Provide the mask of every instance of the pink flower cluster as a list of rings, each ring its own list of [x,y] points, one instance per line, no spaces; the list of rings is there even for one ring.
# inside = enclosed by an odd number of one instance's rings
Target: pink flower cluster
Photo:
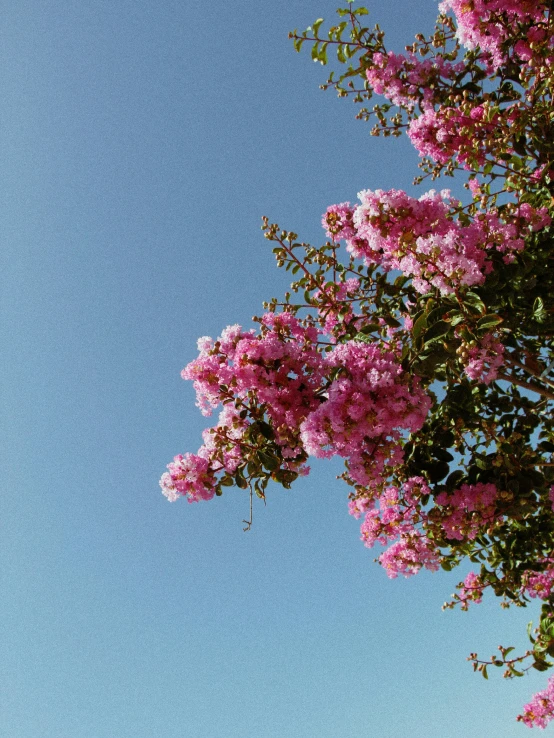
[[[361,538],[367,547],[372,548],[377,542],[388,547],[378,559],[390,578],[396,578],[400,573],[407,577],[414,575],[423,567],[433,571],[439,569],[440,553],[421,529],[421,524],[427,520],[426,514],[421,508],[421,497],[431,492],[423,477],[411,477],[401,488],[389,486],[382,492],[377,502],[370,497],[357,497],[349,503],[350,511],[356,518],[366,510],[365,518],[361,526]]]
[[[497,378],[498,372],[503,363],[504,346],[496,339],[493,333],[487,333],[480,341],[478,345],[469,349],[467,362],[464,368],[465,372],[470,379],[487,384],[489,384]]]
[[[198,455],[187,453],[183,455],[174,456],[174,461],[168,464],[168,472],[163,474],[160,483],[164,495],[171,501],[175,501],[181,496],[185,496],[189,502],[211,499],[215,493],[215,485],[214,474],[209,465],[209,460]]]
[[[438,95],[440,79],[451,79],[465,68],[463,63],[455,65],[446,61],[440,56],[424,60],[412,53],[407,56],[390,52],[386,54],[377,52],[371,56],[370,66],[366,71],[367,79],[376,94],[382,95],[395,105],[412,110],[416,103],[425,106],[429,106],[439,101]]]
[[[400,540],[388,547],[386,551],[379,557],[379,562],[386,571],[389,578],[396,578],[400,573],[407,578],[417,573],[423,568],[433,571],[438,571],[440,564],[440,558],[434,546],[423,534],[413,532],[403,536]]]
[[[459,286],[470,286],[483,283],[493,266],[487,256],[490,249],[503,253],[505,262],[513,260],[514,254],[524,248],[523,236],[530,230],[536,230],[551,222],[545,208],[536,210],[526,204],[521,206],[510,222],[504,223],[492,212],[481,212],[467,226],[454,219],[454,212],[459,203],[451,198],[448,190],[438,193],[432,190],[418,199],[411,197],[401,190],[365,190],[359,193],[361,203],[354,208],[347,203],[329,207],[323,217],[323,223],[329,238],[346,241],[346,247],[353,257],[362,259],[368,264],[377,264],[388,270],[397,269],[413,279],[414,288],[424,294],[432,287],[438,288],[442,294],[454,293]]]
[[[545,570],[538,572],[529,572],[526,574],[522,590],[531,597],[546,600],[550,598],[553,592],[554,584],[554,558],[546,558],[538,562],[545,565]]]
[[[491,134],[499,138],[500,128],[513,124],[516,116],[516,110],[502,117],[498,114],[489,116],[483,104],[471,108],[467,114],[458,108],[427,109],[423,114],[411,121],[407,133],[412,143],[421,156],[427,156],[444,165],[456,157],[466,170],[477,169],[485,164],[487,154],[491,148],[490,140]]]
[[[216,473],[223,471],[234,473],[243,459],[243,449],[241,444],[244,434],[251,422],[241,416],[234,405],[227,404],[221,412],[216,426],[203,431],[203,443],[197,454],[178,455],[168,466],[168,472],[163,474],[160,483],[163,493],[171,502],[184,495],[190,503],[210,499],[214,496],[217,482]]]
[[[349,202],[342,203],[329,206],[322,217],[322,225],[325,230],[328,237],[334,241],[345,240],[349,241],[355,238],[357,234],[353,221],[354,208],[351,207]]]
[[[482,595],[484,587],[479,576],[473,572],[470,572],[465,578],[463,584],[459,587],[459,591],[457,598],[461,603],[461,609],[467,612],[470,601],[476,604],[482,603]]]
[[[365,518],[361,526],[362,539],[367,547],[371,548],[377,543],[386,545],[404,534],[413,532],[416,528],[416,524],[427,517],[420,509],[419,503],[422,496],[430,493],[428,485],[422,477],[412,477],[403,485],[402,490],[395,486],[386,487],[379,497],[378,506],[370,507],[373,503],[372,498],[363,497],[352,500],[349,504],[350,511],[355,517],[359,517],[360,506],[356,504],[360,501],[367,504]]]
[[[240,464],[244,463],[246,452],[242,437],[252,421],[246,418],[251,401],[256,407],[263,405],[275,431],[284,461],[283,468],[301,473],[306,472],[302,459],[298,461],[301,450],[298,427],[308,413],[318,407],[322,400],[318,395],[323,379],[323,361],[316,347],[317,331],[314,327],[305,327],[290,313],[275,314],[269,313],[263,317],[261,333],[245,332],[238,325],[227,327],[216,342],[206,337],[198,340],[200,355],[182,371],[183,378],[193,380],[197,395],[197,403],[204,415],[211,415],[212,409],[224,402],[217,426],[203,431],[203,444],[197,453],[175,457],[160,482],[163,492],[171,502],[184,495],[191,502],[212,499],[219,472],[234,473]]]
[[[204,415],[208,415],[223,401],[222,386],[230,389],[235,397],[246,401],[250,393],[254,393],[258,404],[267,404],[267,412],[276,430],[282,427],[285,435],[288,427],[297,427],[307,414],[318,406],[321,401],[316,395],[321,386],[323,375],[323,360],[316,347],[317,329],[303,326],[297,318],[287,312],[278,314],[266,313],[262,319],[261,333],[245,332],[237,325],[225,329],[218,340],[202,339],[199,343],[200,355],[185,367],[182,373],[184,379],[192,380],[197,394],[197,403]]]
[[[496,518],[496,507],[497,489],[494,484],[478,483],[474,485],[464,484],[450,495],[443,491],[434,499],[443,509],[440,521],[442,527],[447,538],[458,540],[474,539],[482,530],[487,528]]]
[[[546,689],[535,694],[530,702],[524,706],[524,713],[516,718],[529,727],[538,727],[544,729],[547,725],[554,717],[554,677],[550,677],[547,683]]]
[[[215,406],[225,403],[217,425],[203,432],[204,443],[197,453],[176,457],[161,480],[162,491],[171,501],[184,494],[191,501],[212,498],[220,472],[233,473],[246,461],[251,446],[243,441],[252,419],[251,411],[262,409],[275,435],[274,441],[280,448],[283,469],[305,474],[305,460],[308,454],[320,457],[339,455],[346,459],[351,476],[358,484],[382,484],[385,467],[402,463],[402,450],[399,442],[401,431],[418,431],[421,427],[432,403],[416,377],[412,378],[403,372],[397,355],[389,344],[378,345],[355,341],[339,345],[329,354],[322,354],[317,347],[318,331],[287,312],[279,314],[267,313],[262,317],[260,333],[243,332],[240,326],[230,326],[215,343],[207,337],[199,340],[200,355],[183,370],[182,377],[194,381],[199,406],[205,415],[210,415]],[[354,278],[337,286],[337,299],[347,295],[359,285]]]
[[[326,458],[336,455],[346,458],[350,476],[356,483],[366,486],[372,483],[381,484],[385,466],[399,464],[403,458],[399,440],[401,430],[417,431],[421,428],[430,408],[430,398],[420,386],[418,377],[409,378],[402,370],[397,356],[390,350],[378,345],[353,341],[337,346],[326,359],[327,372],[337,375],[327,390],[327,399],[308,415],[300,426],[302,443],[310,455]]]
[[[532,26],[544,20],[548,4],[535,0],[443,0],[438,7],[444,13],[451,9],[455,14],[458,26],[457,34],[462,44],[471,49],[478,47],[489,56],[490,60],[487,70],[492,71],[506,61],[507,55],[503,45],[509,39],[519,34],[521,26]]]

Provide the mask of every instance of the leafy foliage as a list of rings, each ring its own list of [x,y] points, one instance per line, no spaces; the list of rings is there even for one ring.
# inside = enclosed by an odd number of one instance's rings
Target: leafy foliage
[[[337,10],[339,22],[325,31],[321,17],[302,33],[290,33],[296,51],[309,47],[312,59],[327,66],[333,51],[338,65],[323,86],[361,105],[357,118],[373,122],[372,134],[398,137],[405,131],[422,156],[419,182],[461,175],[470,194],[466,204],[433,190],[416,199],[400,191],[363,191],[358,205],[334,204],[322,217],[328,240],[315,247],[264,218],[263,230],[279,265],[295,277],[288,294],[265,304],[258,334],[231,325],[218,340],[200,339],[200,356],[182,374],[194,381],[204,414],[223,404],[218,425],[206,431],[200,452],[176,457],[161,481],[167,498],[209,499],[234,485],[252,495],[265,499],[270,480],[287,488],[308,471],[308,457],[343,456],[352,515],[362,517],[362,540],[369,546],[379,543],[387,547],[379,559],[389,576],[412,575],[422,568],[450,570],[467,558],[476,565],[448,606],[466,608],[489,590],[502,599],[502,605],[524,607],[537,596],[544,604],[527,653],[517,656],[504,646],[488,663],[471,654],[475,669],[488,678],[487,666],[504,667],[506,677],[521,676],[527,669],[548,670],[554,660],[554,359],[554,278],[550,266],[553,250],[554,139],[553,132],[554,39],[551,2],[523,3],[512,0],[477,0],[470,4],[446,0],[430,37],[419,34],[404,55],[387,51],[383,30],[364,26],[369,11],[351,6]],[[554,710],[544,695],[519,717],[527,724],[545,726]],[[365,107],[376,94],[386,101]]]

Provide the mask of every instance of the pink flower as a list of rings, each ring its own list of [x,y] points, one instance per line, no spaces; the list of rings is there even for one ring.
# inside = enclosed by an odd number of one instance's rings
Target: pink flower
[[[472,572],[470,572],[466,577],[460,588],[458,599],[461,603],[461,609],[467,612],[470,601],[478,604],[482,602],[482,595],[484,587],[479,576]]]
[[[518,720],[523,722],[529,727],[538,727],[544,729],[554,716],[554,677],[550,677],[548,681],[546,689],[534,695],[530,703],[525,705],[523,714],[518,716]]]
[[[465,372],[470,379],[487,384],[489,384],[497,378],[498,370],[503,364],[504,347],[495,337],[493,333],[487,333],[481,340],[477,346],[469,349],[467,362],[464,368]]]
[[[426,393],[421,389],[417,378],[410,379],[402,372],[397,356],[380,345],[351,341],[336,347],[326,358],[327,371],[339,369],[341,374],[329,385],[327,400],[310,412],[300,426],[302,441],[307,452],[313,456],[327,458],[338,454],[347,459],[351,476],[364,486],[372,479],[380,478],[386,463],[393,463],[399,446],[398,439],[400,429],[415,431],[421,427],[431,405]]]
[[[435,498],[436,504],[444,508],[441,518],[441,524],[447,538],[458,540],[474,539],[482,529],[488,527],[496,518],[496,507],[497,489],[494,484],[478,483],[474,485],[465,484],[449,495],[444,491]]]
[[[538,598],[543,600],[547,600],[551,597],[554,587],[554,558],[545,558],[538,561],[546,567],[541,571],[527,572],[524,578],[524,582],[520,590],[533,598]]]
[[[380,563],[386,571],[389,578],[395,578],[400,574],[407,577],[417,574],[422,567],[435,572],[440,568],[440,557],[436,549],[424,535],[410,534],[390,546],[379,558]]]
[[[444,13],[453,10],[458,24],[457,35],[463,45],[471,49],[479,47],[488,58],[487,72],[491,72],[506,61],[507,55],[505,47],[510,38],[516,35],[520,24],[536,24],[544,21],[547,4],[533,0],[443,0],[438,7]]]
[[[168,471],[161,477],[160,484],[163,494],[171,501],[175,501],[180,496],[186,496],[189,502],[194,502],[211,499],[215,493],[213,475],[210,470],[208,460],[196,455],[188,453],[175,457],[173,462],[168,465]]]

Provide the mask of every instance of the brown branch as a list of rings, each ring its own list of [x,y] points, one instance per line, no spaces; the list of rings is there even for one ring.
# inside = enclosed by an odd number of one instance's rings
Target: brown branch
[[[554,400],[554,393],[547,390],[534,384],[521,380],[516,377],[498,372],[498,379],[500,379],[516,385],[528,390],[529,391],[536,393],[550,400]]]
[[[554,383],[543,376],[543,373],[539,374],[532,369],[528,366],[514,358],[513,354],[508,354],[506,357],[506,363],[512,366],[519,368],[525,372],[529,375],[550,386],[550,387],[554,387]]]

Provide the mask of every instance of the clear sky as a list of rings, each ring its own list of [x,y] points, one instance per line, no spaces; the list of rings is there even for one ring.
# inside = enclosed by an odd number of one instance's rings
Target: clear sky
[[[354,116],[354,106],[318,89],[326,71],[293,50],[286,32],[335,13],[332,0],[197,2],[189,0],[1,0],[1,25],[2,275],[2,558],[0,735],[15,738],[510,738],[527,734],[514,719],[524,702],[547,681],[542,675],[505,683],[497,672],[485,683],[464,659],[474,649],[488,657],[499,643],[525,646],[521,626],[537,614],[534,610],[502,612],[494,601],[466,614],[440,611],[463,572],[389,581],[359,540],[358,523],[347,514],[347,488],[335,478],[341,465],[315,464],[311,475],[288,492],[277,486],[255,510],[253,530],[243,534],[241,521],[249,512],[246,493],[234,489],[207,504],[167,503],[157,482],[174,453],[197,450],[205,421],[194,406],[193,390],[179,376],[181,368],[196,355],[196,338],[237,322],[247,326],[263,300],[285,291],[286,275],[278,272],[259,228],[264,213],[306,240],[321,240],[320,217],[328,204],[355,199],[360,188],[410,188],[418,159],[407,141],[375,140]],[[433,23],[435,0],[392,0],[376,4],[369,21],[380,22],[398,51]]]

